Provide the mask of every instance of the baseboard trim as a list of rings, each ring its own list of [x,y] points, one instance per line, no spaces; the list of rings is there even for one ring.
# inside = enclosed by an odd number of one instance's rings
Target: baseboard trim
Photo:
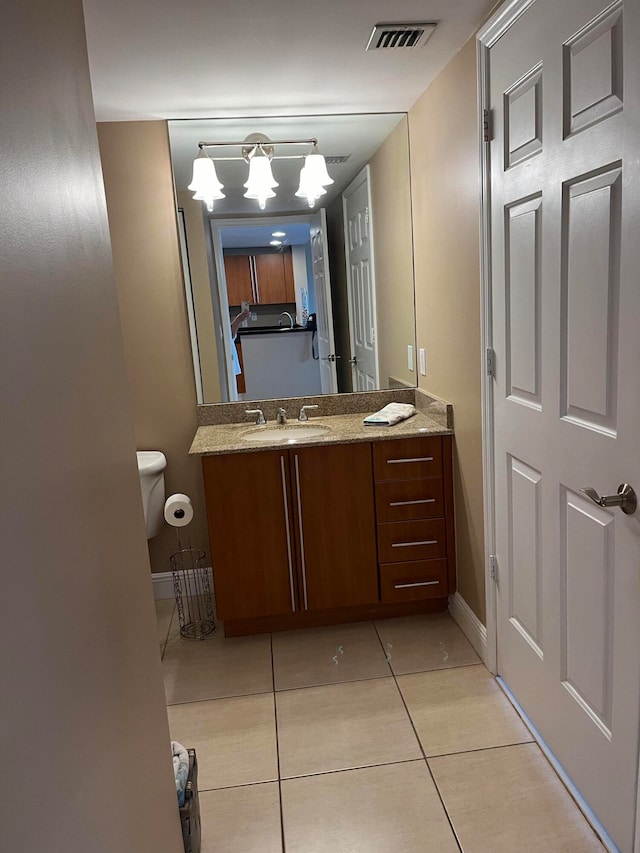
[[[461,595],[457,591],[449,597],[449,613],[470,642],[477,653],[486,665],[487,660],[487,629],[478,618]]]
[[[166,599],[170,599],[174,597],[174,585],[172,572],[164,572],[160,573],[152,573],[152,579],[154,598],[155,600]],[[214,591],[212,569],[208,567],[212,595]]]

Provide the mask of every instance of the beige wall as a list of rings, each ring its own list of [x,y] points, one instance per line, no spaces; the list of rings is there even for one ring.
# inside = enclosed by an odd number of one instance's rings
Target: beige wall
[[[167,128],[164,121],[99,123],[98,132],[105,185],[128,378],[133,404],[134,429],[137,449],[161,449],[168,461],[165,477],[167,494],[183,491],[193,499],[195,515],[189,530],[193,545],[207,550],[208,542],[200,459],[186,455],[197,427],[197,405],[177,230]],[[176,533],[166,524],[162,532],[149,542],[152,572],[169,571],[169,557],[176,549]]]
[[[370,169],[375,270],[380,386],[387,389],[391,377],[415,386],[417,373],[408,370],[406,346],[415,344],[415,324],[413,311],[414,291],[410,171],[407,121],[403,120],[386,139],[370,161]]]
[[[89,850],[177,853],[182,849],[138,479],[132,424],[91,95],[81,0],[24,0],[3,8],[3,46],[0,57],[2,119],[0,137],[3,204],[0,210],[3,280],[0,319],[0,362],[2,373],[2,487],[6,505],[2,517],[1,707],[3,780],[1,786],[2,850],[83,853]]]
[[[455,424],[455,485],[459,592],[481,620],[485,622],[482,468],[480,311],[478,148],[477,124],[475,36],[443,70],[409,112],[415,258],[418,347],[427,348],[427,377],[420,377],[420,387],[453,403]]]
[[[193,192],[181,190],[177,192],[178,206],[184,211],[184,216],[192,290],[197,326],[198,344],[203,394],[203,401],[208,403],[221,401],[221,393],[211,289],[211,280],[208,261],[207,238],[203,216],[203,203],[193,199]]]

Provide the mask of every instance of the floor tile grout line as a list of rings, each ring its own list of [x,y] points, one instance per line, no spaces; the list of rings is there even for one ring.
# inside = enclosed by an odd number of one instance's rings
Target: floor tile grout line
[[[273,645],[273,633],[270,633],[270,653],[274,718],[276,745],[276,751],[278,783],[279,804],[281,839],[282,853],[285,853],[286,848],[284,824],[284,820],[281,775],[278,718],[276,699],[275,680],[275,669]]]
[[[256,696],[273,695],[273,690],[264,690],[262,691],[249,693],[235,694],[227,696],[211,697],[199,699],[188,700],[181,702],[175,702],[167,703],[167,707],[176,707],[207,702],[213,702],[234,699],[242,699]]]
[[[452,819],[447,809],[442,795],[428,761],[426,754],[412,718],[407,704],[400,688],[397,678],[394,672],[394,679],[398,692],[420,750],[424,760],[427,771],[434,785],[438,798],[440,802],[456,843],[461,853],[464,853],[462,844],[455,829]],[[379,640],[384,649],[383,642],[376,625],[375,625]]]
[[[284,777],[282,781],[291,781],[322,776],[333,775],[361,770],[384,767],[395,765],[402,765],[412,763],[421,762],[425,759],[421,758],[405,759],[399,761],[395,760],[379,763],[358,765],[351,767],[346,767],[332,770],[328,770],[311,773],[299,774],[289,777]]]
[[[436,759],[451,757],[456,757],[483,752],[506,749],[522,746],[526,746],[537,743],[533,738],[529,740],[505,744],[499,744],[492,746],[475,748],[431,755],[425,755],[427,762]]]

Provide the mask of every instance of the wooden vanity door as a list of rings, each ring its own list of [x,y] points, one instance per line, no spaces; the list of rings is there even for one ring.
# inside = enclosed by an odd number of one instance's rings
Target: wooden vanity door
[[[364,443],[305,448],[289,451],[293,500],[296,518],[295,530],[298,543],[299,584],[301,592],[301,607],[310,611],[377,603],[379,599],[376,544],[376,533],[372,479],[371,444]]]
[[[261,451],[256,452],[203,457],[203,471],[217,609],[218,616],[224,621],[287,614],[296,610],[296,595],[292,530],[292,518],[288,485],[287,451]]]

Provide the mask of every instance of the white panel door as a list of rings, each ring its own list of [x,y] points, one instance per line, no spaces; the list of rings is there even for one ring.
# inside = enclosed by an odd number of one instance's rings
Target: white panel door
[[[312,219],[310,230],[317,325],[317,336],[321,381],[322,393],[337,393],[336,353],[335,355],[332,303],[330,284],[326,230],[326,213],[323,207]]]
[[[343,193],[343,206],[345,229],[345,248],[348,283],[348,296],[353,391],[369,391],[379,389],[375,284],[369,170],[367,165]]]
[[[500,674],[616,844],[625,852],[633,849],[640,714],[640,516],[597,505],[580,490],[591,485],[601,494],[615,494],[623,481],[640,490],[640,261],[639,72],[640,16],[637,9],[598,0],[536,0],[490,50],[490,99],[494,125],[491,146],[491,246],[493,338],[497,366],[494,392],[495,515],[498,574],[498,668]]]

